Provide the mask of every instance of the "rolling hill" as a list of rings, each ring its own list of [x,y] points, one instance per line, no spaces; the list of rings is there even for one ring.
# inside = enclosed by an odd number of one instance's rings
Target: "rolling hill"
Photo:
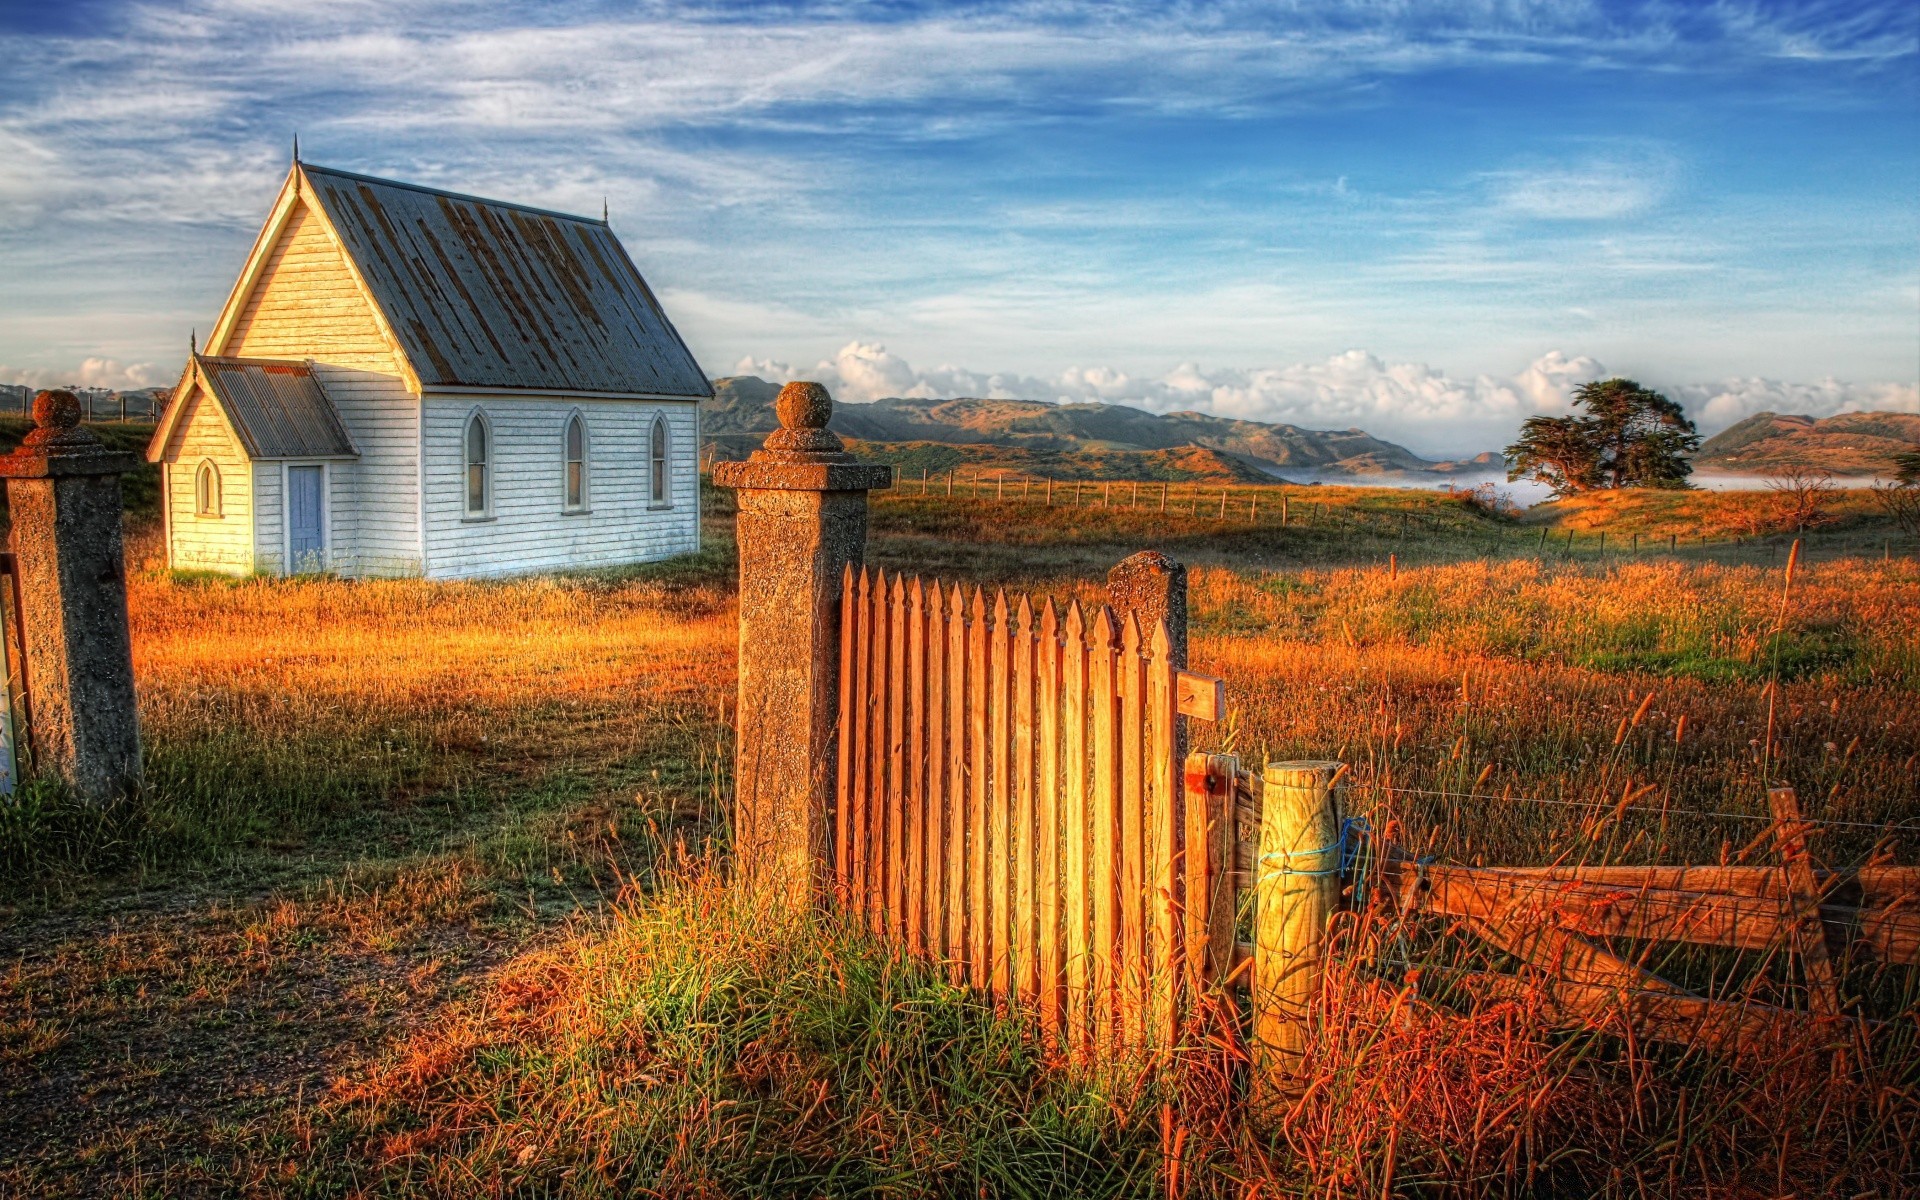
[[[938,473],[962,465],[1025,471],[1064,478],[1201,479],[1252,481],[1276,477],[1371,476],[1396,474],[1444,476],[1498,467],[1498,456],[1490,453],[1462,462],[1433,462],[1357,429],[1326,431],[1183,412],[1160,415],[1121,405],[1050,403],[1026,400],[887,398],[870,403],[838,405],[831,427],[844,437],[870,444],[868,456]],[[703,413],[703,429],[719,458],[745,457],[777,423],[771,408],[780,386],[750,375],[714,380],[715,396]]]
[[[1920,414],[1884,412],[1844,414],[1823,418],[1762,412],[1739,422],[1703,443],[1694,459],[1695,471],[1720,474],[1764,475],[1795,467],[1826,471],[1839,476],[1867,476],[1888,471],[1893,454],[1920,448]]]

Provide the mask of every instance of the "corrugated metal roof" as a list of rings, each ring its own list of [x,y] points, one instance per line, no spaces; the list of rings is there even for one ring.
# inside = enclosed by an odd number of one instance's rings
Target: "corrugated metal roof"
[[[712,393],[705,377],[607,223],[301,164],[301,169],[398,339],[423,387],[441,385],[657,394],[705,398]]]
[[[195,356],[201,378],[214,393],[242,441],[250,458],[357,457],[357,451],[333,404],[307,363],[270,360]]]

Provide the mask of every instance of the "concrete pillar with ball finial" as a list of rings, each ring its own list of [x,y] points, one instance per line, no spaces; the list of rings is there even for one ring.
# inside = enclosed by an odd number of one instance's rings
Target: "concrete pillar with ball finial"
[[[839,677],[840,606],[843,572],[865,560],[868,491],[891,487],[891,467],[856,462],[828,426],[833,407],[829,392],[817,382],[787,383],[775,402],[780,425],[746,461],[714,464],[713,482],[736,490],[738,501],[739,612],[734,837],[741,879],[777,901],[802,907],[822,900],[830,883]]]
[[[81,406],[72,391],[41,391],[34,399],[35,429],[0,464],[12,522],[10,541],[20,585],[22,637],[31,721],[29,740],[34,773],[62,778],[82,801],[104,809],[135,798],[143,781],[131,652],[122,535],[121,475],[137,466],[133,455],[112,451],[81,425]]]

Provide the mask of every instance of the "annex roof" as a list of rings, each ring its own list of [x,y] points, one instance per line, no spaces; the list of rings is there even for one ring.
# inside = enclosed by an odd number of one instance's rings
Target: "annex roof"
[[[422,387],[456,386],[709,397],[709,382],[606,222],[407,184],[301,163],[293,169],[327,218]]]
[[[334,405],[307,362],[216,357],[196,354],[190,359],[185,376],[174,394],[183,399],[197,380],[221,407],[250,459],[358,457],[358,452]],[[157,430],[148,454],[150,462],[162,458],[178,409],[170,404],[163,425]]]

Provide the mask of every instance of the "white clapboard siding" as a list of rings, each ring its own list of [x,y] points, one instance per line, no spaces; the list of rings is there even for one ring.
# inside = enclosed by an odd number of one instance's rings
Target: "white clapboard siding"
[[[245,575],[254,569],[251,467],[229,425],[205,393],[196,388],[173,432],[166,452],[169,523],[169,557],[176,570],[209,570]],[[221,474],[221,517],[196,516],[195,477],[202,462],[211,459]]]
[[[217,352],[234,357],[310,359],[343,367],[398,376],[401,367],[343,253],[321,219],[303,203],[297,203],[248,295],[231,337]]]
[[[283,468],[279,461],[261,461],[253,464],[253,473],[256,566],[263,571],[279,574],[285,570],[284,505]]]
[[[330,490],[333,501],[334,567],[344,573],[371,575],[416,575],[420,573],[417,445],[420,403],[397,375],[316,362],[313,373],[334,403],[361,456],[334,474]]]
[[[604,566],[655,560],[698,550],[697,404],[691,401],[624,400],[521,396],[433,394],[425,400],[428,575],[436,578],[507,574]],[[464,430],[475,408],[485,411],[493,434],[493,504],[489,519],[469,520],[464,511]],[[588,428],[588,512],[564,513],[564,430],[569,414],[581,412]],[[654,508],[649,502],[649,436],[655,416],[665,417],[670,432],[670,507]]]

